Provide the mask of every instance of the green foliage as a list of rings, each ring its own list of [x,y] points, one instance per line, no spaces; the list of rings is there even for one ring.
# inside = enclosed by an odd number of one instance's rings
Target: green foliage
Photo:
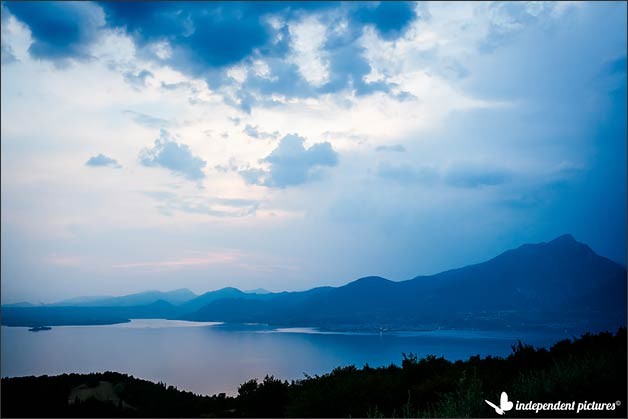
[[[558,342],[549,349],[536,349],[520,342],[514,346],[512,354],[505,358],[474,356],[465,361],[451,362],[441,357],[429,356],[420,359],[414,354],[403,354],[400,366],[393,365],[375,368],[366,365],[361,369],[354,366],[339,367],[321,376],[309,376],[291,383],[267,375],[260,383],[256,378],[240,385],[236,398],[221,394],[209,397],[181,391],[164,383],[153,383],[114,372],[98,374],[8,378],[2,379],[2,415],[18,417],[86,417],[90,416],[123,417],[389,417],[494,417],[494,412],[483,400],[496,400],[502,391],[507,391],[512,400],[543,402],[595,400],[605,402],[623,401],[619,408],[610,412],[581,412],[577,416],[599,416],[626,417],[626,329],[622,328],[615,334],[585,335],[578,339]],[[85,384],[93,386],[100,382],[110,382],[120,400],[117,404],[93,399],[68,404],[68,396],[73,388]],[[537,417],[574,416],[569,412],[540,412]],[[531,416],[512,410],[508,417]]]

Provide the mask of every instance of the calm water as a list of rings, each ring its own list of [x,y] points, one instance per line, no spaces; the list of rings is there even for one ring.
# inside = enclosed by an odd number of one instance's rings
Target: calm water
[[[135,320],[126,324],[102,326],[73,326],[53,327],[51,331],[31,332],[26,328],[1,326],[1,377],[45,374],[52,375],[70,372],[118,371],[153,381],[162,381],[179,388],[204,394],[235,393],[239,385],[250,378],[262,378],[267,374],[284,379],[301,379],[304,373],[311,375],[328,372],[335,367],[353,364],[360,367],[367,363],[371,366],[401,364],[402,353],[415,353],[421,356],[432,354],[452,360],[464,359],[472,355],[508,355],[518,339],[536,346],[547,346],[561,339],[573,336],[562,333],[537,333],[448,331],[414,332],[387,334],[324,333],[305,328],[275,329],[258,325],[228,325],[160,320]]]

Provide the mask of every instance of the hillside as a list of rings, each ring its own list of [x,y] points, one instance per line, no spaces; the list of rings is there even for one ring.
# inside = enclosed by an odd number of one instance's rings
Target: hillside
[[[263,298],[237,298],[217,300],[194,312],[181,317],[192,320],[281,323],[291,325],[303,324],[327,327],[359,327],[370,326],[388,328],[419,327],[474,327],[537,326],[551,324],[595,323],[603,327],[611,327],[625,324],[626,302],[626,268],[593,252],[590,248],[567,235],[546,243],[527,245],[506,252],[486,262],[401,282],[395,282],[377,277],[363,278],[338,288],[329,287],[298,293],[272,294]]]
[[[488,261],[428,276],[419,276],[407,281],[395,282],[379,277],[364,277],[340,287],[321,287],[302,292],[248,293],[229,287],[196,296],[188,290],[179,290],[168,293],[151,292],[90,302],[88,306],[2,307],[2,324],[31,326],[42,325],[115,323],[130,319],[151,317],[199,321],[254,322],[288,326],[314,326],[332,329],[376,329],[489,328],[566,327],[587,330],[609,330],[626,324],[626,268],[595,253],[588,245],[577,242],[571,235],[563,235],[549,242],[525,245],[505,252]]]

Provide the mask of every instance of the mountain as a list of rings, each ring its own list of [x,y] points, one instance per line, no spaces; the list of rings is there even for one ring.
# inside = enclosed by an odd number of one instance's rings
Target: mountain
[[[137,306],[151,304],[161,300],[174,305],[182,304],[191,300],[198,296],[187,288],[183,288],[167,292],[157,291],[148,291],[116,297],[78,297],[62,301],[52,304],[54,306],[71,306],[76,307],[80,306],[121,307]]]
[[[250,290],[245,290],[244,292],[248,294],[270,294],[271,292],[263,288],[258,288]]]
[[[247,294],[236,288],[230,287],[226,287],[218,290],[207,292],[188,301],[182,305],[181,310],[184,312],[193,312],[213,302],[221,299],[244,298],[248,296]]]
[[[374,276],[362,278],[340,287],[320,287],[301,292],[248,293],[229,287],[196,296],[188,290],[177,290],[167,293],[155,291],[93,301],[72,307],[2,307],[2,324],[14,325],[84,324],[125,321],[130,318],[154,317],[200,321],[250,322],[289,326],[310,326],[334,329],[387,329],[478,328],[579,327],[585,330],[613,329],[626,324],[626,267],[596,254],[588,245],[578,242],[570,235],[563,235],[549,242],[527,244],[505,252],[485,262],[426,276],[419,276],[406,281],[396,282]]]
[[[563,235],[547,243],[529,244],[505,252],[489,261],[428,276],[420,276],[407,281],[395,282],[378,277],[363,278],[338,288],[327,287],[304,292],[271,294],[262,298],[235,298],[216,300],[195,312],[181,316],[190,320],[254,322],[288,325],[303,325],[329,327],[380,327],[385,328],[448,327],[514,327],[577,324],[601,324],[624,325],[626,321],[626,267],[596,254],[586,245],[578,242],[570,235]]]
[[[100,301],[105,301],[118,297],[106,296],[78,296],[80,297],[75,297],[59,301],[48,305],[57,306],[73,306],[90,305],[94,303],[98,303]]]

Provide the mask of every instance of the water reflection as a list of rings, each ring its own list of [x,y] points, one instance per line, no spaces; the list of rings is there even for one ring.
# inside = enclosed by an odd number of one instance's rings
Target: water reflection
[[[415,353],[421,356],[432,354],[453,360],[466,358],[471,355],[507,355],[518,339],[537,346],[545,346],[569,336],[556,332],[484,332],[450,331],[376,333],[351,333],[323,332],[310,328],[297,328],[277,329],[261,324],[239,325],[142,319],[123,324],[104,326],[75,326],[53,327],[51,331],[29,332],[26,328],[2,327],[1,360],[1,376],[50,375],[72,372],[119,371],[153,381],[162,381],[190,391],[206,394],[223,392],[234,394],[241,383],[251,378],[262,378],[267,374],[286,379],[297,379],[307,375],[324,374],[335,367],[353,364],[360,367],[366,364],[377,366],[401,363],[402,353]]]

